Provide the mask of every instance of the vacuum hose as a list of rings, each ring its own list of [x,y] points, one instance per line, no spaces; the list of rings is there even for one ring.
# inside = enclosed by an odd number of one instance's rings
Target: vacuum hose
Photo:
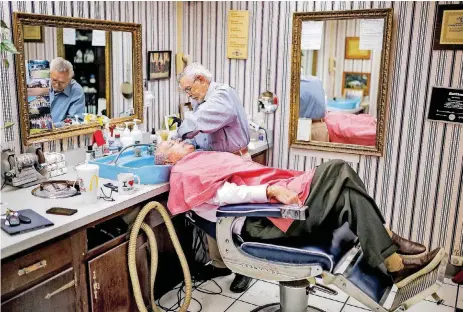
[[[165,208],[159,202],[150,202],[144,206],[138,215],[133,225],[130,235],[128,251],[128,262],[130,278],[132,283],[133,291],[137,306],[140,312],[148,312],[143,300],[136,265],[136,244],[137,238],[140,228],[144,231],[147,236],[150,249],[151,258],[150,281],[150,301],[153,312],[161,312],[155,304],[154,295],[154,285],[158,262],[158,253],[156,239],[153,230],[147,224],[143,222],[146,216],[151,210],[156,209],[162,217],[166,225],[170,237],[180,261],[183,272],[185,284],[185,298],[184,302],[180,308],[179,312],[186,312],[191,301],[192,287],[191,277],[188,265],[174,228],[170,217]]]

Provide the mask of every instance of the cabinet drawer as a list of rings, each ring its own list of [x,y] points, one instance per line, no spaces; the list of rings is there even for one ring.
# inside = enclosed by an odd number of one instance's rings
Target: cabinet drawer
[[[38,282],[44,276],[53,272],[57,272],[61,268],[71,263],[72,259],[72,252],[70,240],[68,238],[52,243],[22,256],[8,260],[6,263],[2,263],[1,270],[2,275],[1,284],[1,294],[2,296],[11,292],[19,288],[27,287],[35,282]]]
[[[67,312],[76,311],[76,302],[75,281],[72,267],[65,271],[33,287],[2,303],[1,308],[2,312],[48,312],[52,311]]]

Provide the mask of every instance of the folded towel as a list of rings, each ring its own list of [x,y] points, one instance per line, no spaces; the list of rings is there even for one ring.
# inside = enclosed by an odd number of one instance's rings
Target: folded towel
[[[60,153],[52,152],[46,152],[45,154],[44,152],[45,162],[47,164],[54,164],[65,160],[65,158],[64,154]]]

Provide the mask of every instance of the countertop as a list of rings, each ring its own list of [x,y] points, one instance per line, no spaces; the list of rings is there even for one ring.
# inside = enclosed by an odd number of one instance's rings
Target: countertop
[[[50,220],[55,225],[48,227],[21,234],[11,236],[1,230],[1,259],[9,257],[17,253],[67,233],[120,211],[156,196],[169,191],[169,183],[155,185],[136,185],[140,188],[136,193],[129,195],[121,195],[113,193],[114,201],[106,201],[102,199],[98,199],[96,203],[91,205],[83,205],[81,196],[62,199],[46,199],[33,196],[30,191],[37,186],[26,188],[17,188],[9,186],[5,187],[1,192],[1,202],[7,204],[2,207],[2,213],[4,213],[4,209],[9,207],[15,210],[31,209]],[[78,209],[78,212],[71,216],[65,216],[46,214],[46,210],[52,207],[61,207]],[[264,151],[268,148],[267,142],[259,141],[250,143],[249,148],[251,155],[255,155]],[[59,179],[75,180],[76,176],[73,167],[68,167],[68,173],[64,175],[54,178]],[[115,181],[99,178],[99,185]]]
[[[46,199],[33,196],[31,192],[36,186],[20,189],[22,188],[6,187],[2,192],[2,202],[7,203],[6,207],[10,207],[15,210],[31,209],[50,220],[55,225],[21,234],[11,236],[2,230],[1,233],[1,259],[5,258],[59,236],[67,233],[120,211],[161,194],[169,191],[169,183],[154,185],[136,185],[140,189],[132,195],[120,195],[116,193],[113,197],[116,201],[106,201],[98,198],[97,202],[91,205],[83,205],[81,196],[62,199]],[[61,207],[78,209],[78,212],[70,216],[65,216],[46,214],[46,210],[52,207]],[[69,166],[67,174],[55,178],[62,179],[75,180],[76,176],[73,168]],[[99,178],[99,185],[115,181]]]

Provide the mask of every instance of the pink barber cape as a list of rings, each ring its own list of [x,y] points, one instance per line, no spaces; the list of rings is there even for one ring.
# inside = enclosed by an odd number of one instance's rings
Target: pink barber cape
[[[222,152],[203,152],[195,152],[186,156],[173,167],[170,176],[170,192],[168,202],[168,208],[173,215],[185,212],[204,204],[212,199],[220,187],[226,182],[242,185],[253,186],[266,184],[271,185],[276,184],[287,188],[297,193],[303,203],[309,195],[311,183],[315,169],[306,172],[290,170],[285,170],[263,166],[254,162],[245,160],[239,156],[230,153]],[[272,223],[285,233],[288,230],[293,220],[278,218],[269,218]],[[210,209],[217,209],[218,206],[210,205]]]

